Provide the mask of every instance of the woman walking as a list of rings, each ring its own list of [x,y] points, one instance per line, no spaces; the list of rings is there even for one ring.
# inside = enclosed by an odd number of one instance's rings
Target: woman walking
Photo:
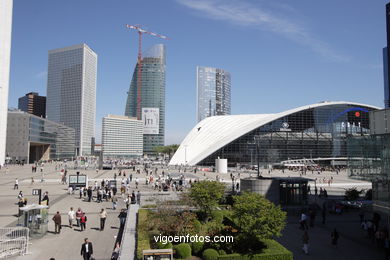
[[[303,248],[302,248],[305,254],[307,255],[308,254],[309,242],[309,238],[308,233],[305,229],[302,239],[303,244]]]
[[[103,231],[105,226],[105,222],[107,217],[107,211],[106,213],[105,209],[102,208],[100,214],[99,213],[100,219],[100,231]]]

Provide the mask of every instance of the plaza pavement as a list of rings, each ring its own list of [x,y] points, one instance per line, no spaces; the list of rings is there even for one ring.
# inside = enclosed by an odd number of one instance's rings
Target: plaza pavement
[[[31,165],[19,166],[9,166],[8,175],[4,168],[0,171],[0,227],[15,226],[17,219],[15,215],[18,209],[17,202],[18,192],[22,190],[29,204],[38,202],[38,197],[30,195],[33,188],[41,188],[43,192],[48,190],[50,199],[49,233],[41,239],[32,239],[28,255],[11,258],[20,260],[35,259],[48,259],[53,256],[56,260],[63,259],[81,259],[80,250],[84,237],[88,237],[94,246],[94,255],[96,259],[109,259],[114,245],[119,226],[119,221],[117,217],[121,208],[125,207],[123,199],[119,199],[117,210],[112,210],[112,204],[108,202],[99,203],[93,202],[89,203],[79,199],[78,194],[72,195],[67,195],[67,185],[60,184],[60,172],[55,170],[55,163],[45,165],[44,170],[45,175],[43,184],[40,182],[41,172],[31,173]],[[354,250],[354,254],[361,256],[371,255],[377,251],[361,247],[361,243],[354,240],[346,239],[345,251],[338,249],[326,249],[329,244],[330,231],[326,227],[314,229],[310,234],[311,254],[316,255],[316,259],[346,259],[337,257],[347,255],[347,250]],[[67,212],[71,206],[75,209],[81,207],[88,217],[87,230],[83,232],[78,231],[78,227],[73,230],[66,226],[62,228],[61,234],[53,234],[54,224],[51,219],[57,210],[61,212],[63,225],[67,225]],[[308,173],[305,177],[314,179],[333,176],[333,182],[330,186],[317,180],[317,186],[327,185],[328,193],[343,194],[345,187],[355,186],[366,188],[371,187],[370,183],[349,179],[346,172],[342,171],[338,175],[333,172],[324,172],[319,175]],[[138,176],[140,184],[139,188],[142,194],[142,203],[151,204],[164,200],[178,199],[176,192],[161,193],[145,185],[145,174],[138,175],[131,170],[126,169],[126,174],[133,173],[133,182],[130,190],[135,190],[134,179]],[[288,224],[280,241],[296,255],[295,259],[303,259],[300,255],[301,233],[297,228],[296,220]],[[117,170],[101,170],[97,174],[96,170],[74,170],[70,167],[67,174],[74,174],[79,171],[83,174],[87,174],[89,178],[89,185],[93,185],[95,180],[99,182],[103,179],[112,179]],[[188,169],[184,174],[185,178],[215,180],[217,174],[210,172],[193,172]],[[261,174],[265,177],[295,177],[300,176],[300,172],[275,170],[270,172],[262,170]],[[99,231],[99,212],[101,208],[106,208],[108,215],[105,231]],[[158,173],[161,175],[161,171],[170,172],[172,176],[177,177],[184,172],[182,167],[179,172],[179,167],[168,169],[159,167]],[[230,174],[218,174],[219,179],[229,185],[231,181]],[[256,171],[240,172],[240,178],[256,176]],[[19,179],[19,190],[14,190],[15,177]],[[118,187],[120,187],[121,176],[117,176]],[[333,253],[333,258],[327,258],[325,254]],[[35,184],[31,185],[31,176],[34,176]],[[340,244],[344,243],[341,231]],[[343,222],[342,226],[348,226]],[[238,177],[237,171],[234,176]]]

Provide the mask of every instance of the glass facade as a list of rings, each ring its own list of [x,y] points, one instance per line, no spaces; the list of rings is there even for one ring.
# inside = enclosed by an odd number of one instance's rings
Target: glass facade
[[[197,117],[198,123],[207,117],[219,115],[230,115],[231,111],[231,78],[230,73],[221,69],[214,68],[208,67],[197,67]]]
[[[66,125],[75,129],[76,133],[76,143],[78,155],[86,155],[90,154],[91,148],[91,138],[95,136],[96,91],[97,55],[85,44],[68,47],[49,51],[48,75],[47,90],[47,108],[46,113],[48,119]]]
[[[154,147],[164,145],[165,133],[165,72],[166,68],[165,57],[165,45],[159,44],[154,46],[143,54],[141,80],[142,78],[141,97],[141,112],[143,108],[159,108],[159,134],[143,134],[143,149],[144,153],[154,153]],[[138,65],[136,65],[133,75],[128,94],[125,112],[125,116],[132,117],[137,117],[137,89],[138,91],[137,81]]]
[[[333,104],[329,105],[311,108],[282,117],[258,128],[242,136],[221,148],[200,162],[199,165],[214,165],[215,161],[218,157],[223,158],[227,158],[230,166],[238,163],[256,165],[258,159],[261,165],[266,165],[292,159],[327,158],[347,158],[347,137],[352,136],[361,136],[369,133],[369,113],[373,108],[361,106],[355,106],[351,104]]]

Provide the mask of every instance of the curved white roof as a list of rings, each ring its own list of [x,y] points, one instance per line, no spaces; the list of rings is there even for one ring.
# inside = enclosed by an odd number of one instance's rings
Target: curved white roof
[[[169,164],[172,165],[195,165],[224,146],[255,129],[275,120],[291,114],[312,108],[333,105],[350,105],[368,107],[375,109],[381,109],[378,107],[359,103],[339,101],[340,102],[324,102],[300,107],[279,113],[271,114],[259,114],[237,115],[215,116],[206,118],[197,124],[187,135],[172,158]]]

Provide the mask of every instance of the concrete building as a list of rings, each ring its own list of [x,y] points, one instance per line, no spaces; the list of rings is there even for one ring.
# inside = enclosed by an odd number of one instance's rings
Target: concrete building
[[[209,67],[203,67],[197,66],[197,109],[197,117],[198,123],[207,117],[221,115],[231,115],[231,78],[230,73],[222,69],[215,68]]]
[[[104,117],[102,121],[102,145],[101,149],[103,152],[103,157],[112,159],[117,158],[125,158],[138,157],[143,155],[143,122],[134,118],[123,116],[113,115],[109,115]]]
[[[12,20],[12,16],[13,0],[1,0],[0,3],[0,166],[2,166],[5,162],[6,153],[5,149],[6,145],[7,121],[8,99],[9,85],[10,63],[11,41]]]
[[[36,161],[54,159],[70,159],[75,156],[75,130],[71,128],[19,110],[8,111],[7,138],[6,153],[10,160],[14,162],[34,163]]]
[[[91,141],[95,134],[96,98],[97,62],[97,54],[89,47],[85,44],[81,44],[59,49],[49,50],[47,91],[47,100],[46,111],[47,119],[74,128],[76,132],[76,143],[77,155],[89,155],[91,152]]]
[[[125,112],[125,116],[136,117],[144,122],[144,143],[143,145],[144,153],[149,154],[155,154],[154,147],[164,145],[165,140],[165,74],[166,66],[165,59],[166,55],[165,46],[162,44],[157,44],[145,52],[142,59],[142,71],[141,76],[142,82],[142,86],[138,86],[138,72],[139,68],[138,64],[136,65],[128,94]],[[140,110],[137,114],[137,105],[141,101]],[[138,95],[140,92],[140,98]]]
[[[24,96],[19,98],[18,101],[18,109],[25,112],[41,117],[45,118],[46,116],[46,97],[44,96],[39,96],[39,93],[33,92],[29,92],[31,93],[28,93]]]

